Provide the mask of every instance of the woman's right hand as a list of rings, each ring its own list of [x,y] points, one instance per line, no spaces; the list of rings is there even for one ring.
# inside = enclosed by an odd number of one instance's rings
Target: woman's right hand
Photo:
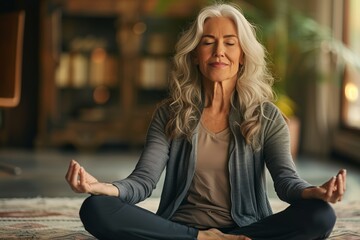
[[[72,160],[69,165],[69,167],[65,177],[72,190],[77,193],[87,193],[95,195],[102,195],[117,196],[119,195],[119,191],[114,185],[106,183],[101,183],[94,177],[90,174],[82,167],[81,167],[79,163],[74,160]]]

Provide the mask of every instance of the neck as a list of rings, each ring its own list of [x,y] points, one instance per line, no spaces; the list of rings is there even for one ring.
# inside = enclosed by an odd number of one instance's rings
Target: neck
[[[205,107],[209,110],[215,114],[218,113],[228,113],[230,108],[231,98],[232,94],[234,90],[235,86],[230,86],[224,82],[210,82],[212,83],[204,84],[205,94]]]

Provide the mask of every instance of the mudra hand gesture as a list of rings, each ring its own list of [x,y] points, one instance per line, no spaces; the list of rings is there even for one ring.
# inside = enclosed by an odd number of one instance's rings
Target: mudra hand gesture
[[[118,196],[119,193],[117,188],[111,184],[107,183],[103,183],[99,182],[96,178],[87,172],[79,163],[74,160],[72,160],[69,165],[69,167],[65,177],[72,190],[77,193],[87,193],[95,195],[103,195]]]
[[[323,184],[321,186],[310,188],[305,189],[302,194],[303,198],[308,198],[306,199],[313,198],[320,199],[327,202],[335,203],[341,201],[346,190],[346,171],[345,169],[341,169],[336,176],[333,177]]]

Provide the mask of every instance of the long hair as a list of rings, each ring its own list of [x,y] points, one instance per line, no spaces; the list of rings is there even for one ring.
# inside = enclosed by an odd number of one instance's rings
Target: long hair
[[[273,79],[267,68],[265,57],[265,48],[257,41],[254,26],[247,21],[237,6],[228,4],[214,4],[201,10],[195,21],[192,24],[182,35],[177,43],[175,50],[174,63],[173,69],[171,73],[169,85],[170,96],[169,98],[170,118],[166,127],[166,133],[170,138],[185,137],[190,140],[197,123],[201,115],[202,99],[202,91],[201,74],[192,59],[193,52],[199,43],[203,33],[203,27],[206,19],[214,17],[228,17],[233,20],[236,25],[238,34],[239,42],[244,55],[244,62],[239,71],[235,90],[232,99],[232,106],[238,105],[242,116],[242,120],[239,124],[241,133],[244,137],[247,143],[252,145],[253,149],[259,149],[259,145],[256,137],[260,130],[262,113],[262,103],[272,101],[274,97],[272,87]],[[234,101],[239,101],[236,105]]]

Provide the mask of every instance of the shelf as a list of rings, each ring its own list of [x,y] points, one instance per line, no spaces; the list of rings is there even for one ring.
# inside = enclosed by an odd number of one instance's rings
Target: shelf
[[[146,17],[141,20],[145,25],[146,29],[142,38],[140,54],[143,56],[148,57],[148,56],[155,57],[157,56],[170,58],[174,53],[175,49],[174,49],[178,36],[183,30],[187,23],[187,19],[179,18],[150,17]]]
[[[101,145],[111,143],[142,145],[144,141],[148,126],[156,106],[167,96],[168,80],[175,43],[179,34],[187,23],[187,19],[175,17],[157,17],[145,15],[141,12],[141,1],[125,0],[114,1],[110,0],[100,1],[76,1],[64,0],[61,6],[54,10],[54,1],[46,1],[42,4],[52,5],[43,8],[42,21],[42,83],[42,99],[49,99],[41,104],[39,122],[39,144],[47,146],[59,146],[71,144],[80,149],[101,147]],[[129,8],[124,6],[130,3]]]

